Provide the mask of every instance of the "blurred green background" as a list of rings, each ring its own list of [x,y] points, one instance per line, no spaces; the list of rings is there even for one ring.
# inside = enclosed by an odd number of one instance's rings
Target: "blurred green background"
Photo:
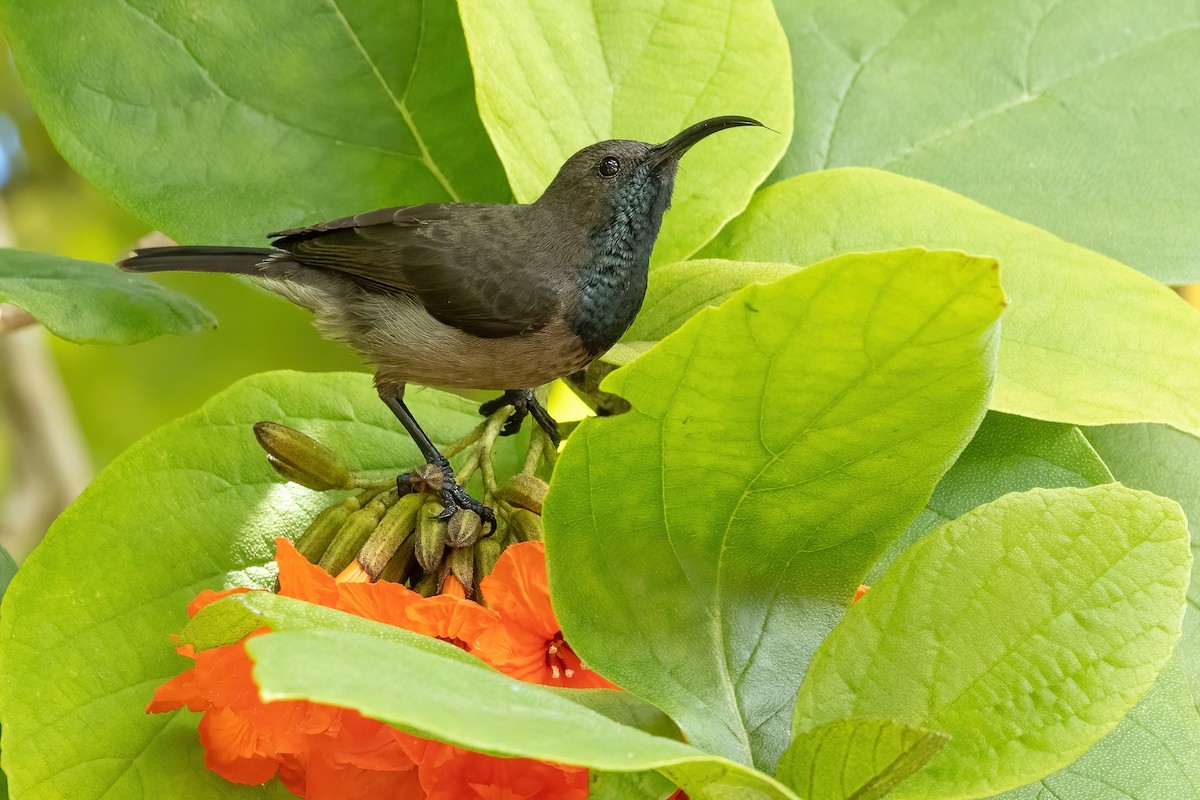
[[[73,345],[53,338],[50,343],[96,470],[148,431],[201,405],[209,397],[243,376],[270,369],[331,370],[367,370],[361,361],[344,346],[323,339],[311,326],[308,313],[247,283],[228,276],[179,274],[154,276],[165,285],[194,297],[218,318],[218,329],[190,337],[167,337],[127,347]],[[14,247],[111,263],[151,230],[96,191],[61,159],[27,101],[6,46],[0,85],[0,192]]]

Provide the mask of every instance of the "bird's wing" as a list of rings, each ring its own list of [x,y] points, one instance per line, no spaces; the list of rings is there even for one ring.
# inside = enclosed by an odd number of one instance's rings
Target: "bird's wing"
[[[497,224],[486,207],[440,204],[385,209],[273,234],[274,246],[288,252],[302,266],[338,272],[371,292],[414,297],[435,319],[478,337],[497,338],[534,331],[544,326],[559,304],[557,289],[543,270],[521,270],[516,260],[528,255],[502,247],[505,230],[488,230]]]

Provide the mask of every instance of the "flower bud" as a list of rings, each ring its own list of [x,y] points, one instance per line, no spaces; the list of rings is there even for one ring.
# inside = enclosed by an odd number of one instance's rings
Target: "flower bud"
[[[536,476],[526,473],[518,473],[511,476],[507,483],[497,491],[497,497],[511,504],[528,510],[536,514],[542,513],[544,499],[548,489],[548,484]]]
[[[409,574],[418,568],[414,561],[415,535],[410,535],[398,549],[384,568],[378,579],[380,581],[403,583]]]
[[[414,591],[426,598],[431,597],[437,593],[440,582],[439,574],[436,572],[430,572],[412,587]]]
[[[351,514],[361,508],[361,496],[350,496],[323,509],[312,521],[296,542],[296,549],[311,563],[318,563],[336,534]]]
[[[400,476],[399,480],[408,486],[415,493],[436,493],[441,492],[445,485],[446,475],[439,467],[428,463],[419,466],[410,472]]]
[[[387,565],[405,541],[413,534],[424,498],[419,495],[410,494],[400,498],[395,504],[388,509],[358,554],[357,561],[373,579],[379,578]]]
[[[254,425],[254,433],[261,447],[266,451],[269,464],[284,478],[317,491],[354,488],[355,482],[350,469],[339,455],[301,432],[277,423],[264,421]]]
[[[464,588],[465,593],[468,598],[473,594],[474,580],[474,552],[471,546],[452,550],[448,559],[451,573],[457,578]]]
[[[504,549],[504,543],[500,535],[495,534],[481,538],[474,546],[474,569],[477,580],[481,580],[490,574]]]
[[[544,530],[541,516],[523,508],[515,508],[508,516],[508,529],[511,535],[518,541],[543,541],[544,535]]]
[[[438,518],[444,509],[441,503],[431,498],[426,500],[420,511],[417,523],[415,543],[415,555],[418,563],[426,573],[436,573],[441,563],[445,548],[447,527],[446,521]]]
[[[363,508],[350,514],[333,539],[328,548],[319,561],[319,566],[331,575],[338,575],[354,559],[378,524],[387,509],[384,502],[377,498],[372,500]]]
[[[477,541],[482,531],[482,522],[477,513],[468,509],[457,509],[448,521],[446,535],[446,544],[453,548],[462,548],[469,547]]]

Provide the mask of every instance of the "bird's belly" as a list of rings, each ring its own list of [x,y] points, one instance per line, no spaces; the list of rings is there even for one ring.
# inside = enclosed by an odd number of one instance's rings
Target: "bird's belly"
[[[418,305],[389,298],[386,313],[377,307],[360,319],[373,319],[371,326],[338,324],[318,319],[319,325],[329,333],[344,340],[375,365],[379,381],[393,384],[416,383],[434,387],[491,389],[498,390],[535,387],[583,368],[592,358],[563,320],[552,322],[539,330],[527,334],[489,339],[471,335],[433,319]]]

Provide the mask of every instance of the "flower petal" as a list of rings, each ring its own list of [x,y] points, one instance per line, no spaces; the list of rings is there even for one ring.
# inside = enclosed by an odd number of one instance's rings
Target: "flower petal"
[[[349,583],[339,585],[336,607],[340,610],[369,619],[399,627],[407,627],[407,609],[414,604],[423,601],[422,596],[400,584],[385,581],[374,583]]]
[[[260,751],[260,740],[251,724],[235,711],[227,708],[215,708],[206,712],[199,725],[200,740],[205,749],[205,766],[230,782],[249,785],[259,785],[271,779],[277,771],[280,761],[273,753],[269,754]]]
[[[524,542],[512,545],[505,549],[489,576],[481,582],[481,591],[489,606],[496,611],[505,622],[520,625],[548,640],[560,630],[552,610],[546,570],[544,545],[539,542]]]
[[[350,764],[334,763],[324,753],[311,756],[304,774],[305,793],[300,795],[308,800],[382,800],[389,797],[398,800],[421,800],[426,796],[421,786],[417,770],[410,766],[403,770],[384,770],[368,769]]]
[[[185,706],[192,711],[201,711],[207,707],[207,702],[200,692],[197,684],[195,668],[190,668],[156,688],[153,696],[146,709],[146,713],[159,713],[175,710]]]
[[[298,552],[290,540],[281,537],[276,539],[276,559],[279,569],[280,594],[289,597],[329,607],[336,607],[338,589],[334,579],[318,566],[312,564]]]
[[[500,758],[467,751],[459,750],[452,757],[433,767],[422,764],[419,771],[422,785],[426,791],[428,800],[585,800],[588,793],[587,769],[560,766],[527,759]]]

